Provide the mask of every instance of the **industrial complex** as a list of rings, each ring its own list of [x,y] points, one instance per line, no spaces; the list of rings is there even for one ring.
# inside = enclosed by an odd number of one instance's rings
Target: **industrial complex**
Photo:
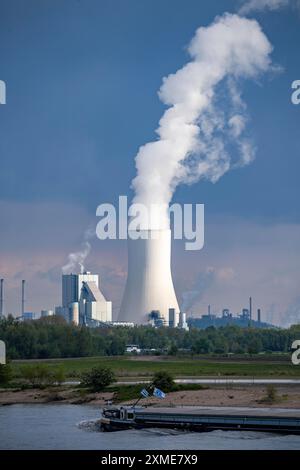
[[[210,306],[208,306],[208,313],[199,317],[190,316],[187,320],[186,313],[180,310],[172,280],[171,269],[171,229],[162,230],[143,230],[136,239],[130,237],[128,241],[128,274],[118,319],[116,322],[112,315],[112,302],[106,299],[101,290],[99,275],[86,271],[78,273],[62,274],[62,282],[61,286],[62,296],[61,305],[51,310],[42,309],[39,315],[25,310],[25,280],[21,280],[21,312],[17,318],[21,321],[56,315],[63,317],[67,322],[71,322],[77,325],[85,325],[89,327],[149,325],[155,327],[165,327],[178,328],[187,330],[191,327],[202,328],[224,326],[228,324],[234,324],[244,327],[252,326],[261,327],[270,327],[271,325],[261,322],[261,310],[257,310],[257,319],[253,319],[252,308],[252,297],[249,298],[249,308],[243,308],[241,313],[234,316],[227,307],[219,314],[212,314]],[[4,279],[0,279],[0,319],[4,314]]]

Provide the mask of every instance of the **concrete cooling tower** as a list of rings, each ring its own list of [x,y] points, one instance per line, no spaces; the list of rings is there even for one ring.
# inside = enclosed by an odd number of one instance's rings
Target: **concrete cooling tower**
[[[129,237],[128,244],[128,273],[126,285],[119,315],[119,321],[133,322],[138,324],[147,323],[149,314],[154,311],[158,311],[163,318],[166,325],[169,323],[169,309],[175,309],[176,325],[178,322],[179,309],[173,284],[171,273],[171,229],[165,230],[142,230],[141,234],[147,235],[147,239],[141,238],[134,240]]]

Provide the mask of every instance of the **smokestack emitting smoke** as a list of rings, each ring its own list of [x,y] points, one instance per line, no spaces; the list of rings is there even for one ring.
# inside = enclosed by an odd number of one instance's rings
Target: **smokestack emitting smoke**
[[[84,240],[82,244],[82,249],[77,252],[71,253],[68,256],[68,263],[61,268],[64,275],[69,273],[76,272],[79,266],[81,274],[85,271],[84,263],[86,258],[90,252],[91,248],[90,240],[95,236],[95,230],[89,227],[84,234]]]
[[[254,149],[251,142],[244,134],[246,124],[245,105],[242,100],[238,88],[238,80],[242,78],[254,78],[271,67],[271,62],[269,57],[272,47],[256,21],[226,13],[208,26],[199,28],[188,47],[188,52],[192,60],[176,72],[163,79],[163,83],[159,91],[160,100],[169,107],[162,116],[157,130],[158,140],[145,144],[140,148],[136,157],[137,175],[133,181],[135,193],[134,202],[143,204],[149,207],[153,204],[158,204],[167,209],[177,185],[181,183],[192,183],[202,178],[215,182],[232,167],[242,166],[250,163],[254,157]],[[222,94],[218,93],[218,85],[225,79],[229,101],[226,105],[226,109],[221,109]],[[169,228],[169,222],[166,209],[153,227],[141,227],[145,229],[154,228]],[[238,157],[234,158],[229,152],[226,144],[234,142],[238,151]]]
[[[254,157],[254,149],[251,142],[244,134],[246,124],[245,105],[241,98],[238,87],[238,80],[242,78],[254,78],[271,67],[270,55],[272,47],[256,21],[225,13],[209,26],[198,28],[187,50],[192,60],[174,74],[164,78],[159,93],[160,100],[169,107],[162,116],[157,130],[158,140],[145,144],[140,148],[136,157],[137,175],[134,179],[132,185],[135,191],[134,203],[140,203],[147,207],[150,213],[154,204],[161,209],[153,219],[141,221],[141,231],[160,231],[159,240],[154,243],[152,239],[129,241],[128,276],[119,318],[123,320],[133,320],[139,323],[150,310],[160,310],[167,322],[168,316],[167,306],[179,311],[171,276],[170,264],[171,242],[169,227],[168,207],[177,185],[181,183],[191,184],[202,178],[215,182],[231,168],[242,166],[250,163]],[[218,86],[222,81],[227,88],[229,100],[225,110],[220,105],[222,95],[218,94]],[[225,146],[228,142],[234,142],[238,149],[238,158],[234,158]]]

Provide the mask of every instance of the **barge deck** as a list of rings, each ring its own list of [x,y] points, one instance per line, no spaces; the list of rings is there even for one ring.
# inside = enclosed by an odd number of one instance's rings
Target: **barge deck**
[[[160,427],[176,429],[185,429],[193,431],[205,432],[215,430],[239,430],[272,432],[288,434],[300,434],[300,410],[292,409],[253,408],[197,407],[154,407],[144,408],[122,407],[110,407],[104,409],[100,422],[102,430],[107,431],[113,431],[134,428],[138,429],[150,427],[156,428]]]

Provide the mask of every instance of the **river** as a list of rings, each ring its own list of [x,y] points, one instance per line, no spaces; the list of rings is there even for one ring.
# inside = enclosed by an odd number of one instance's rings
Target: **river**
[[[37,405],[13,405],[0,407],[0,449],[93,449],[97,450],[152,449],[174,449],[179,450],[192,449],[196,450],[227,449],[251,449],[288,450],[300,450],[300,436],[284,436],[268,433],[229,431],[215,431],[207,433],[197,433],[157,429],[133,430],[110,433],[99,432],[95,424],[101,413],[98,407],[86,405],[47,404]]]

